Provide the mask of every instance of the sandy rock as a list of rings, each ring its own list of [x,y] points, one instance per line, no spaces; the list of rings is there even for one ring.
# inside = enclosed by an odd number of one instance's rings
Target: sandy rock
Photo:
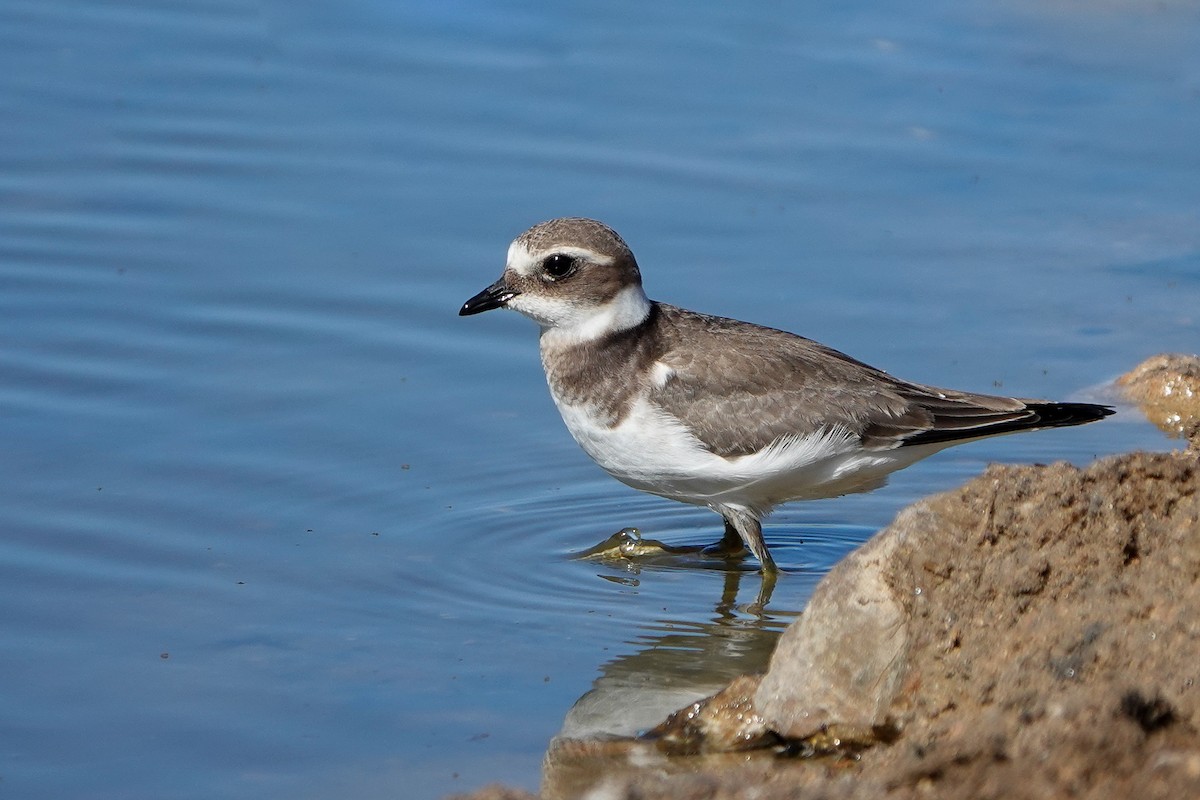
[[[766,725],[764,719],[754,707],[754,696],[759,684],[758,676],[739,676],[727,687],[712,697],[696,702],[674,713],[664,722],[646,734],[646,739],[655,741],[662,750],[675,754],[691,754],[709,751],[726,752],[767,747],[776,743],[779,739]]]
[[[1148,418],[1162,430],[1173,436],[1188,438],[1193,447],[1200,447],[1200,357],[1194,355],[1162,354],[1151,357],[1118,379],[1116,384],[1130,401],[1138,405]]]
[[[1004,796],[1020,785],[1022,796],[1048,797],[1069,793],[1100,797],[1127,795],[1143,782],[1191,797],[1200,786],[1191,771],[1200,748],[1200,628],[1193,612],[1200,600],[1200,467],[1189,454],[1135,454],[1103,460],[1084,471],[1062,464],[1045,467],[994,467],[962,490],[921,502],[880,536],[904,535],[905,544],[896,548],[886,579],[908,608],[912,644],[902,687],[892,699],[891,714],[905,732],[899,745],[868,755],[896,786],[936,788],[944,796]]]
[[[906,602],[893,591],[888,574],[892,557],[912,526],[898,526],[895,535],[876,537],[841,561],[818,586],[804,613],[782,636],[754,702],[772,730],[788,738],[808,738],[831,724],[864,734],[888,723],[889,710],[904,671],[909,643]]]
[[[1200,628],[1178,628],[1182,596],[1200,601],[1200,485],[1195,458],[1182,454],[1140,454],[1105,460],[1085,471],[1063,464],[1046,467],[994,467],[962,490],[921,502],[903,512],[889,528],[838,566],[822,583],[801,620],[787,632],[759,689],[756,706],[771,728],[787,736],[806,736],[822,725],[895,723],[903,728],[963,707],[963,698],[978,696],[979,710],[1009,704],[1029,713],[1037,696],[1067,696],[1087,678],[1092,685],[1123,681],[1146,697],[1166,696],[1163,668],[1169,664],[1182,684],[1200,678],[1200,664],[1190,668],[1176,656],[1186,647],[1200,660]],[[1131,675],[1153,675],[1152,685],[1141,686]],[[1187,719],[1194,720],[1194,699],[1189,699]],[[1114,709],[1124,696],[1114,688]]]

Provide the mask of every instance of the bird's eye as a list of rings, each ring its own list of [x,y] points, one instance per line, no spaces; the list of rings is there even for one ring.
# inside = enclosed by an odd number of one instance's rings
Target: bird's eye
[[[576,270],[576,259],[571,256],[561,253],[557,253],[549,256],[543,261],[543,270],[548,277],[553,280],[557,280],[566,277]]]

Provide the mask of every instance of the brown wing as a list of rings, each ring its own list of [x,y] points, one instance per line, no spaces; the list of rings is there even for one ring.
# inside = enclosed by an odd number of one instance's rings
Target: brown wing
[[[727,457],[753,453],[786,436],[801,436],[837,426],[858,437],[865,447],[878,449],[961,440],[1033,428],[1085,423],[1112,413],[1103,407],[1084,404],[1054,404],[938,389],[902,381],[819,343],[788,333],[733,320],[702,315],[660,304],[659,361],[670,367],[672,374],[649,398],[688,427],[712,452]]]

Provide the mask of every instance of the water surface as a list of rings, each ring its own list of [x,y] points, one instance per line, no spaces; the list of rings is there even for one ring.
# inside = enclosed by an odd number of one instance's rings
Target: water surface
[[[508,241],[534,221],[573,213],[611,222],[636,249],[651,297],[806,333],[909,379],[1061,399],[1085,392],[1159,350],[1195,351],[1200,340],[1200,14],[1188,5],[927,3],[918,10],[863,4],[806,7],[606,3],[104,3],[8,0],[0,6],[0,655],[0,780],[13,797],[434,797],[497,780],[534,788],[544,745],[558,732],[648,725],[635,714],[702,694],[737,672],[761,668],[774,640],[830,566],[918,496],[955,486],[993,461],[1087,460],[1134,447],[1175,447],[1137,417],[956,448],[903,473],[875,494],[790,506],[771,519],[766,536],[786,573],[761,616],[753,573],[672,565],[603,565],[570,557],[628,525],[670,543],[702,543],[720,534],[716,515],[632,492],[599,472],[568,438],[543,387],[532,324],[509,313],[460,320],[456,308],[499,274]]]

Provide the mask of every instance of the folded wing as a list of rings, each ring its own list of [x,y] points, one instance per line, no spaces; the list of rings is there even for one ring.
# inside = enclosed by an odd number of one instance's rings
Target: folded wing
[[[738,321],[701,315],[664,305],[659,312],[673,323],[659,329],[673,340],[661,341],[660,378],[649,399],[685,424],[710,451],[729,458],[757,452],[783,437],[800,437],[836,428],[858,438],[865,448],[884,450],[907,446],[952,442],[1026,430],[1081,424],[1112,414],[1107,407],[1081,403],[1053,403],[940,389],[903,381],[807,338]],[[712,346],[696,347],[706,339]]]

